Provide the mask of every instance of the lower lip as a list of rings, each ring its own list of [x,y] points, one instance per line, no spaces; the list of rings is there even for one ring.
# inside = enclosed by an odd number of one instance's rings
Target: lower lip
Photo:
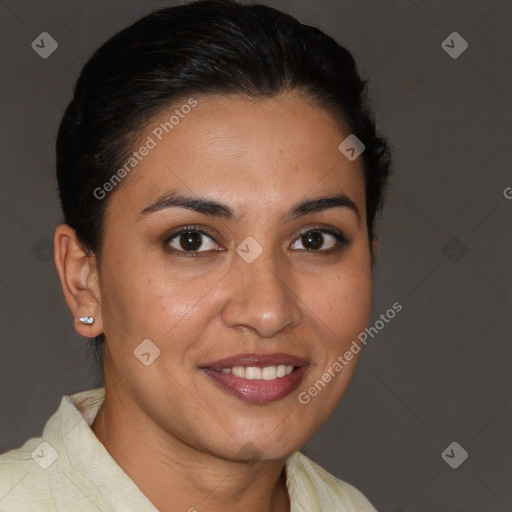
[[[307,366],[297,367],[288,375],[271,380],[267,380],[259,379],[251,380],[235,376],[231,373],[225,373],[208,368],[202,368],[202,371],[219,384],[226,390],[238,398],[244,401],[257,404],[264,404],[274,402],[282,399],[294,391],[299,385],[302,380],[307,369]]]

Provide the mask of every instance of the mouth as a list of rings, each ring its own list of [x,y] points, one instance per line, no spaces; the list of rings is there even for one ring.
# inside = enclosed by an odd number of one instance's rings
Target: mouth
[[[289,354],[275,353],[266,355],[256,354],[243,354],[204,364],[200,366],[200,370],[210,378],[225,391],[243,401],[258,404],[264,404],[274,402],[283,399],[295,390],[302,380],[308,368],[307,360]]]

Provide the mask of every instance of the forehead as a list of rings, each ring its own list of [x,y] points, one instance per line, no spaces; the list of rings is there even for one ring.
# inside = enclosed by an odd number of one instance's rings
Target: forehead
[[[185,99],[162,111],[147,123],[134,150],[140,149],[136,165],[112,199],[113,208],[138,209],[137,213],[168,190],[176,190],[228,203],[241,217],[251,210],[275,209],[310,195],[339,192],[346,194],[355,202],[363,214],[365,199],[364,180],[361,157],[351,162],[339,151],[338,146],[350,134],[341,123],[327,112],[295,93],[285,93],[272,98],[255,100],[237,96],[205,96]],[[142,152],[144,146],[151,149]]]

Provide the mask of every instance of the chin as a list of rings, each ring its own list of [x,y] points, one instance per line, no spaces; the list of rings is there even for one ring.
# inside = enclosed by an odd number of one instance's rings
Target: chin
[[[235,444],[230,446],[227,456],[223,457],[232,460],[243,462],[267,462],[281,460],[285,459],[300,448],[307,440],[305,438],[303,443],[289,439],[284,440],[275,438],[269,439],[269,436],[263,436],[251,440],[247,438],[243,440],[237,440]]]

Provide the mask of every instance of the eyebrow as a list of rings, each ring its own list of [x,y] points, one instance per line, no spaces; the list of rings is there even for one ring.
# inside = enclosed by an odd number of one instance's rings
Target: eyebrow
[[[170,208],[180,207],[215,217],[239,221],[242,217],[236,215],[232,209],[228,206],[219,202],[199,197],[187,196],[172,191],[164,194],[140,212],[139,217],[143,217],[150,213]],[[293,206],[288,214],[285,216],[288,221],[308,214],[317,213],[333,208],[347,208],[356,214],[359,221],[362,216],[353,200],[343,193],[338,193],[307,200],[298,203]]]

